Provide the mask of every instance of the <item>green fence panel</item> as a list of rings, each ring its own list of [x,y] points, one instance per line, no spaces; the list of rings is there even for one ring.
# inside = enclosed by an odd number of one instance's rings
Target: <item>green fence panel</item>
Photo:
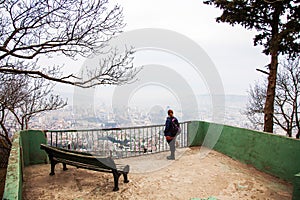
[[[36,164],[47,163],[47,155],[44,151],[40,149],[40,144],[46,144],[47,142],[44,132],[37,130],[25,130],[27,131],[22,131],[20,132],[22,140],[22,150],[24,159],[23,159],[25,167],[26,166]]]

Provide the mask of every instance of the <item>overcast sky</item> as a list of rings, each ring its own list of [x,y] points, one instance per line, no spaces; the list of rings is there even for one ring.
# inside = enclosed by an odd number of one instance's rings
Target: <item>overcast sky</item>
[[[184,1],[174,0],[114,0],[110,3],[117,3],[123,7],[125,26],[124,32],[145,28],[159,28],[171,30],[184,35],[198,44],[206,52],[213,62],[221,78],[226,95],[246,95],[250,84],[253,84],[257,79],[261,79],[263,75],[254,69],[261,68],[269,63],[269,58],[261,53],[262,49],[260,46],[254,47],[253,44],[254,31],[246,30],[239,25],[233,27],[228,24],[215,22],[215,18],[221,14],[220,10],[212,6],[204,5],[202,0],[188,0]],[[149,64],[152,60],[156,60],[154,64],[159,64],[172,65],[172,62],[181,63],[183,61],[178,61],[166,54],[149,53],[147,58],[147,52],[141,52],[136,55],[135,62],[142,65]],[[113,91],[108,87],[100,87],[97,91],[98,96],[102,98],[107,97],[108,99],[112,97]],[[73,93],[73,87],[69,86],[60,86],[55,90],[61,93]],[[74,73],[74,65],[81,65],[82,61],[78,60],[77,63],[65,63],[66,71],[72,69]],[[196,92],[197,94],[206,94],[210,92],[202,88],[200,93]],[[204,85],[200,83],[195,86]]]
[[[143,28],[162,28],[171,30],[183,34],[198,43],[206,52],[213,61],[221,77],[226,94],[240,94],[245,95],[249,87],[254,81],[262,76],[262,75],[254,69],[261,68],[269,63],[269,58],[261,53],[262,47],[253,47],[253,37],[256,32],[247,30],[238,25],[233,27],[228,24],[215,22],[215,18],[221,14],[220,10],[211,6],[206,5],[200,0],[186,0],[188,1],[172,0],[120,0],[115,2],[119,3],[124,9],[125,22],[127,23],[125,30],[131,30]]]

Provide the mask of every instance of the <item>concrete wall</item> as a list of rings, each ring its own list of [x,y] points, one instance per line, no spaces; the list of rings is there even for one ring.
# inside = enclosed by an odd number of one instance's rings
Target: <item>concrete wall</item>
[[[22,199],[22,165],[21,167],[22,162],[20,146],[20,133],[16,133],[14,136],[12,146],[8,163],[6,178],[5,184],[5,188],[3,196],[3,200],[7,200]]]
[[[47,155],[44,151],[40,149],[40,144],[45,144],[47,143],[47,139],[42,131],[36,130],[25,130],[27,131],[22,131],[20,132],[21,136],[22,147],[23,153],[23,157],[24,165],[26,166],[36,164],[47,163],[47,159],[48,159]]]
[[[3,199],[8,200],[22,199],[22,185],[23,171],[22,169],[24,165],[26,166],[34,164],[38,164],[47,162],[47,156],[45,152],[39,148],[41,143],[46,144],[46,140],[45,135],[42,131],[34,131],[30,130],[28,131],[22,131],[15,134],[14,137],[11,151],[9,159],[6,178]]]
[[[295,178],[293,183],[294,187],[293,194],[293,200],[299,200],[300,198],[300,173],[299,173],[295,175]]]

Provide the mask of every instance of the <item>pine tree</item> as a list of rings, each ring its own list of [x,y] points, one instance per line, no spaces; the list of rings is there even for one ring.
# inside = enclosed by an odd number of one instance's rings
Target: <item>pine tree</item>
[[[254,38],[254,45],[262,45],[264,48],[263,53],[271,57],[271,62],[267,65],[268,71],[268,82],[266,98],[264,106],[264,131],[269,132],[273,132],[273,124],[274,102],[275,96],[276,78],[278,66],[278,55],[287,55],[291,58],[299,57],[300,47],[300,37],[299,33],[300,27],[300,6],[298,0],[232,0],[231,1],[225,0],[208,0],[203,2],[209,5],[213,5],[223,10],[222,15],[215,20],[218,22],[225,22],[234,25],[239,24],[248,29],[254,29],[258,32]]]

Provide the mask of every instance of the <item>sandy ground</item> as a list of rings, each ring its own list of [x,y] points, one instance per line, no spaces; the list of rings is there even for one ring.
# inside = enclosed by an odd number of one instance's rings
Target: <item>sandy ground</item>
[[[181,199],[204,198],[214,197],[221,200],[234,199],[246,199],[290,200],[292,192],[292,185],[272,176],[268,175],[257,170],[250,166],[238,162],[213,150],[206,156],[200,156],[199,148],[177,149],[177,157],[175,161],[170,161],[166,160],[167,152],[138,157],[116,160],[116,162],[130,164],[129,183],[123,183],[123,177],[120,177],[119,192],[113,192],[113,178],[112,174],[98,172],[70,167],[68,171],[62,171],[61,163],[56,166],[56,176],[49,176],[50,165],[36,165],[25,168],[25,179],[23,187],[23,199],[72,199],[76,200],[95,199]]]

